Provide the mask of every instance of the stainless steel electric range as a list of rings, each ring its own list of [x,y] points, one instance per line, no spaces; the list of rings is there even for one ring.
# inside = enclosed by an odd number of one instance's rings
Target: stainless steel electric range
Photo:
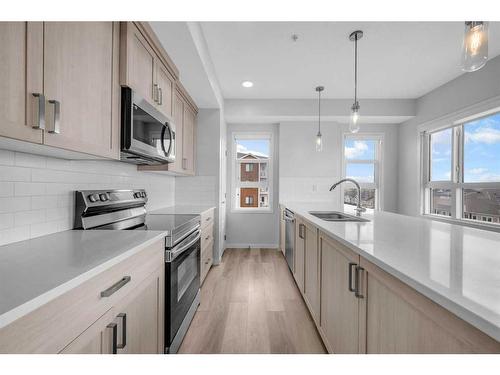
[[[76,203],[74,228],[88,230],[149,230],[165,232],[165,353],[176,353],[194,316],[200,300],[200,217],[196,215],[148,215],[145,207],[148,198],[145,190],[141,189],[133,190],[94,190],[76,191]]]

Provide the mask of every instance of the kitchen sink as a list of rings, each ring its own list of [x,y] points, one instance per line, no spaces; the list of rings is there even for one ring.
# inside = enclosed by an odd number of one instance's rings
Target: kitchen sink
[[[314,216],[325,221],[344,222],[368,222],[369,220],[364,218],[351,215],[336,211],[311,211],[308,213]]]

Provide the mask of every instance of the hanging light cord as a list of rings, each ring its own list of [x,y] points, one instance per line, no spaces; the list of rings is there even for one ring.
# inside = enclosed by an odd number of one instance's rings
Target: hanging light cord
[[[354,80],[355,86],[354,91],[355,95],[354,100],[354,104],[358,103],[357,102],[357,45],[358,37],[356,33],[355,38],[355,75]]]
[[[318,108],[318,134],[321,134],[321,90],[319,90],[318,93],[319,93]]]

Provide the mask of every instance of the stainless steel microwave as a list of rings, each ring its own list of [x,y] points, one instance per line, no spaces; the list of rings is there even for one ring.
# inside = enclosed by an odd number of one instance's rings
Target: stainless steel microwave
[[[159,111],[151,104],[134,91],[127,87],[123,87],[121,92],[122,96],[121,111],[121,153],[120,158],[122,161],[140,165],[156,165],[168,163],[175,161],[176,148],[175,141],[175,126],[171,120]]]

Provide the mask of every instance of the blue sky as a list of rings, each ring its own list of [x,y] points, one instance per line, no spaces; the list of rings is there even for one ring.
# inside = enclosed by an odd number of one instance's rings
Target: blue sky
[[[345,146],[344,151],[346,160],[375,160],[375,147],[376,141],[372,140],[351,140],[349,139],[345,141]],[[354,179],[359,182],[374,182],[374,167],[373,163],[359,164],[353,164],[347,163],[346,168],[346,177]]]
[[[500,181],[500,113],[488,117],[464,124],[464,182],[483,182]],[[451,172],[451,137],[452,135],[451,128],[443,131],[432,134],[431,139],[432,158],[431,179],[435,181],[443,181],[450,180]]]
[[[269,156],[270,150],[270,145],[269,140],[247,140],[237,139],[237,152],[252,153],[261,156]]]

